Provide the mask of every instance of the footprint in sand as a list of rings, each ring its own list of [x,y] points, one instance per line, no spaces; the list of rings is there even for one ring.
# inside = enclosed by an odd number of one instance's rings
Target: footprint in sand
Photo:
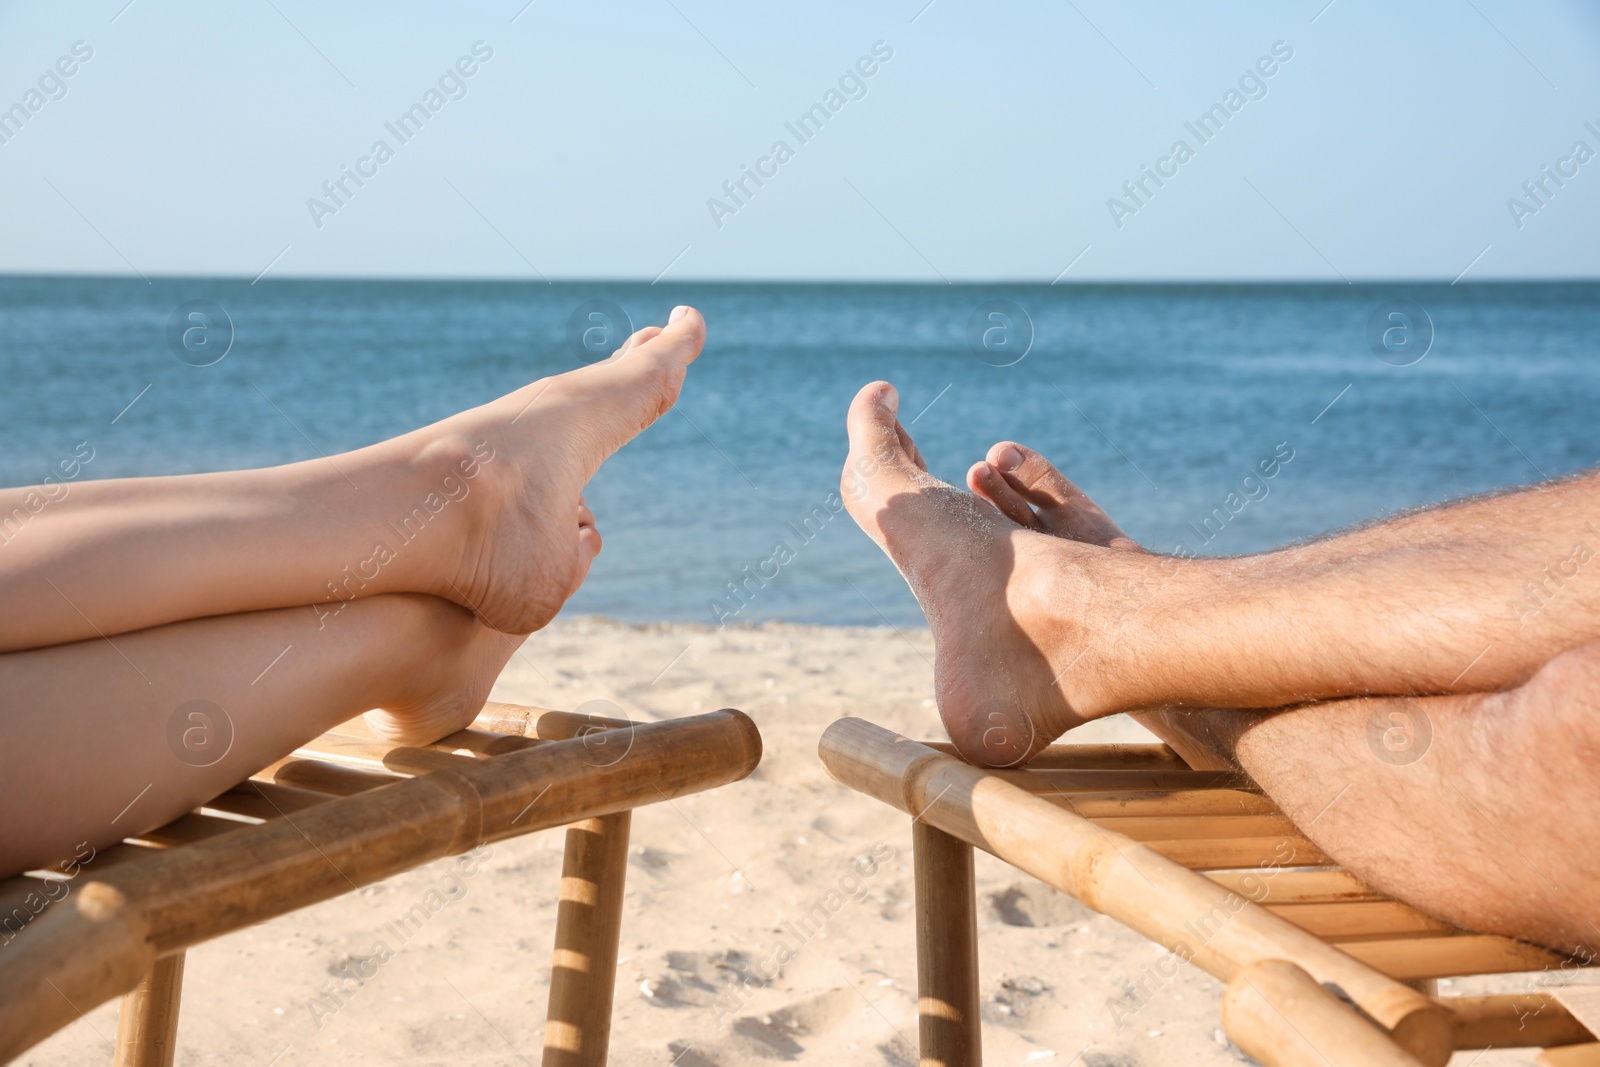
[[[797,1001],[767,1015],[741,1017],[733,1022],[731,1036],[714,1044],[701,1045],[682,1040],[671,1042],[668,1047],[677,1056],[676,1067],[722,1067],[726,1064],[746,1063],[752,1058],[770,1060],[798,1060],[805,1054],[807,1042],[827,1034],[854,1016],[859,1007],[858,993],[847,987],[840,987]],[[885,1054],[892,1064],[901,1062]]]
[[[1054,990],[1040,979],[1031,977],[1009,977],[1002,980],[994,993],[984,1001],[982,1012],[985,1021],[1019,1030],[1025,1030],[1038,1025],[1044,1004]]]
[[[650,1002],[660,1007],[709,1006],[717,1002],[729,988],[738,986],[753,987],[765,986],[769,983],[753,970],[755,957],[745,952],[730,949],[713,952],[669,951],[666,955],[667,971],[655,978],[646,980],[641,987],[641,994]]]
[[[676,864],[684,858],[684,854],[651,847],[640,847],[635,849],[631,859],[633,865],[654,876],[664,877],[670,874]]]
[[[724,1067],[723,1063],[710,1054],[710,1050],[681,1039],[669,1042],[668,1050],[672,1057],[672,1067]]]
[[[752,1043],[751,1052],[788,1059],[798,1058],[806,1049],[800,1040],[825,1035],[853,1015],[859,1004],[858,993],[842,986],[790,1004],[768,1015],[742,1017],[735,1022],[733,1028],[736,1037]]]
[[[1013,883],[1003,891],[990,894],[989,901],[1000,921],[1010,926],[1029,927],[1041,927],[1079,924],[1093,917],[1095,913],[1073,898],[1039,882]]]
[[[1091,1052],[1085,1054],[1082,1061],[1085,1067],[1139,1067],[1140,1061],[1128,1054],[1124,1053]]]
[[[888,1067],[919,1067],[920,1061],[919,1051],[904,1037],[897,1034],[888,1041],[876,1047]]]

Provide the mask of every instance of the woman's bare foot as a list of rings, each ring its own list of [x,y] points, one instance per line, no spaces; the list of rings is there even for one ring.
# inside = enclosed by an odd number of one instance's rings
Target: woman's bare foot
[[[997,767],[1022,763],[1074,725],[1123,709],[1112,655],[1118,615],[1106,608],[1124,600],[1126,586],[1141,568],[1129,563],[1144,555],[1101,510],[1037,454],[1007,441],[969,472],[969,482],[983,500],[932,477],[896,415],[898,398],[893,386],[879,381],[860,390],[849,411],[850,454],[841,479],[842,494],[853,517],[898,566],[928,617],[936,645],[936,690],[942,719],[957,749],[971,762]]]
[[[678,307],[665,328],[648,327],[637,332],[610,359],[536,382],[497,400],[379,446],[405,449],[436,482],[448,477],[468,489],[450,549],[427,560],[420,588],[471,610],[487,625],[506,634],[527,634],[544,627],[581,584],[602,544],[592,515],[583,503],[582,490],[604,460],[670,409],[677,400],[688,366],[702,350],[705,322],[694,308]]]
[[[65,485],[0,489],[0,514],[25,517],[27,536],[12,522],[0,561],[0,599],[12,610],[0,616],[0,654],[144,630],[186,620],[312,605],[323,628],[355,600],[391,593],[426,593],[459,603],[505,633],[526,634],[546,624],[583,579],[601,543],[582,511],[582,488],[605,459],[671,407],[704,340],[704,322],[695,310],[681,306],[664,327],[641,330],[611,359],[541,380],[500,399],[402,436],[341,454],[254,470],[133,479],[81,480]]]
[[[523,640],[485,625],[475,614],[453,603],[427,595],[403,594],[382,598],[394,605],[393,640],[401,646],[429,650],[429,655],[418,657],[410,669],[393,677],[389,691],[378,696],[379,709],[366,712],[364,719],[374,734],[399,744],[418,745],[429,743],[468,726],[482,708],[497,677]]]

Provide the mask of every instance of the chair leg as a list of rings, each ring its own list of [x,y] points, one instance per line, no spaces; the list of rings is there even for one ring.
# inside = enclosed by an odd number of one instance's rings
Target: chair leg
[[[601,1067],[607,1058],[632,812],[622,812],[573,824],[567,831],[543,1059],[544,1067]]]
[[[982,1058],[979,1004],[975,890],[972,846],[918,820],[913,825],[918,966],[920,1055],[922,1067],[980,1067]]]
[[[180,952],[159,959],[137,987],[122,997],[114,1059],[115,1067],[169,1067],[173,1064],[185,958],[185,954]]]

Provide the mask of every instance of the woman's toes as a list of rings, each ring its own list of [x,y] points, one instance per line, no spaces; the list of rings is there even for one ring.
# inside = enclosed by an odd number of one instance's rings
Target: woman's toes
[[[662,406],[652,417],[659,416],[676,401],[687,366],[699,356],[705,341],[704,319],[692,308],[680,307],[673,310],[674,317],[664,328],[650,327],[637,332],[621,350],[603,365],[611,365],[621,380],[629,380],[643,388],[662,389]]]
[[[603,541],[594,514],[580,493],[578,512],[578,549],[575,573],[568,596],[576,592],[586,578],[591,564],[603,548]]]
[[[1007,480],[997,467],[988,462],[979,462],[969,469],[967,476],[967,485],[973,492],[987,500],[1010,520],[1026,528],[1040,530],[1044,529],[1043,524],[1031,505]]]
[[[636,331],[625,340],[623,344],[608,360],[622,355],[637,345],[654,338],[662,332],[662,327],[654,326],[646,326]]]
[[[666,327],[648,327],[635,333],[616,353],[604,361],[553,380],[560,384],[558,399],[570,401],[572,414],[582,422],[571,438],[583,444],[581,478],[585,483],[608,457],[659,418],[676,403],[690,363],[700,354],[705,338],[705,323],[693,308],[678,308]]]
[[[574,593],[586,578],[591,564],[601,551],[603,546],[603,539],[597,527],[591,524],[580,527],[578,538],[578,572],[573,587]]]

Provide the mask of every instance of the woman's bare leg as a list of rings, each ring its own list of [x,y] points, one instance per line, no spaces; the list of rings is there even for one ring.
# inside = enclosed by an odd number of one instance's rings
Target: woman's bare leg
[[[368,718],[376,729],[399,739],[426,742],[460,728],[472,719],[521,639],[491,629],[454,604],[427,595],[395,594],[360,598],[324,627],[310,606],[185,621],[123,635],[112,644],[101,639],[0,655],[0,706],[6,725],[0,752],[0,875],[69,858],[80,841],[96,848],[168,822],[329,728],[371,709],[386,709]]]
[[[642,329],[612,359],[535,383],[489,404],[391,440],[339,455],[270,469],[173,477],[66,483],[0,491],[0,649],[0,653],[115,635],[191,618],[312,604],[327,615],[353,599],[393,592],[426,593],[459,603],[506,633],[528,634],[548,621],[582,581],[599,541],[579,523],[582,489],[604,459],[675,404],[686,370],[703,345],[704,323],[697,312],[683,307],[665,329]]]

